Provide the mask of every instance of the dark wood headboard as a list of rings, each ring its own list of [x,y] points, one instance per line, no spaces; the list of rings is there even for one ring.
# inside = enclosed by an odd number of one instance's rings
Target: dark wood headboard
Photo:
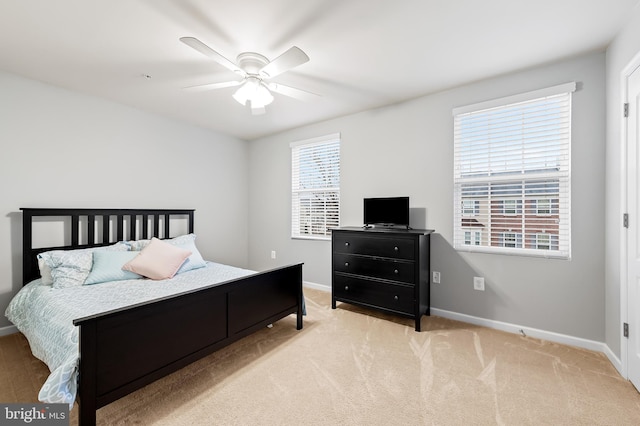
[[[178,235],[172,235],[170,227],[172,218],[187,218],[188,233],[192,233],[194,228],[194,209],[82,209],[60,208],[21,208],[23,215],[23,283],[26,284],[40,276],[37,259],[37,254],[51,250],[66,250],[105,246],[124,240],[148,239],[152,237],[163,238],[170,238]],[[65,228],[65,244],[52,247],[33,247],[33,224],[37,217],[55,220],[70,220],[69,226]],[[95,225],[100,222],[99,226]]]

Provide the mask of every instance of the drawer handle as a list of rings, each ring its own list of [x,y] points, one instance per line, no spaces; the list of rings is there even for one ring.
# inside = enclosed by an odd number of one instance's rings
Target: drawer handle
[[[398,274],[399,272],[396,268],[394,271],[394,274]]]
[[[349,242],[345,242],[345,246],[347,247],[351,244]]]
[[[400,250],[399,249],[396,245],[394,248],[394,252],[395,250],[396,252]]]
[[[349,286],[347,286],[349,285],[345,286],[345,291],[348,291],[349,290]]]
[[[396,294],[394,297],[395,302],[396,301],[400,300],[399,299],[399,298]]]
[[[349,266],[349,262],[345,262],[345,267],[348,267]]]

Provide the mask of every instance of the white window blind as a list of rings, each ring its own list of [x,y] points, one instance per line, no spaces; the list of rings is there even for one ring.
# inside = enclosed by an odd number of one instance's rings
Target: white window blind
[[[340,134],[334,134],[303,141],[291,143],[292,162],[292,238],[330,239],[330,228],[339,227],[340,207]]]
[[[520,95],[454,109],[454,247],[459,250],[565,258],[571,258],[570,196],[571,95],[575,88],[575,82]],[[468,236],[481,234],[480,244]]]

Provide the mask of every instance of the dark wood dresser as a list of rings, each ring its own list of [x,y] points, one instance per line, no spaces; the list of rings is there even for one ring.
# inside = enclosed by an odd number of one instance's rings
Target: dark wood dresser
[[[430,305],[430,235],[433,230],[415,229],[405,230],[401,229],[379,228],[364,229],[360,227],[343,227],[332,230],[332,308],[335,309],[337,301],[363,306],[415,319],[415,330],[420,331],[421,315],[429,315]]]

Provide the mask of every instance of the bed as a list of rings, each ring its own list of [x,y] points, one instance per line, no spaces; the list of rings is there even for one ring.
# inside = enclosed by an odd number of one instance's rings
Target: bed
[[[78,332],[77,373],[77,401],[79,405],[79,423],[84,426],[96,424],[96,410],[227,345],[292,314],[296,315],[296,327],[299,331],[303,326],[302,263],[260,272],[248,271],[207,262],[207,267],[177,275],[180,282],[177,294],[165,294],[125,306],[121,306],[73,318],[68,326]],[[37,256],[59,250],[109,250],[122,241],[150,240],[154,237],[171,242],[174,237],[172,226],[186,221],[186,234],[193,235],[194,210],[174,209],[167,210],[145,209],[75,209],[23,208],[23,280],[26,288],[42,286]],[[62,222],[65,243],[52,247],[34,247],[33,241],[41,222]],[[196,276],[217,268],[228,272],[221,281],[196,285],[191,283],[208,279]],[[117,284],[110,282],[83,287],[83,291],[107,294],[120,294],[120,289],[110,293],[109,286]],[[143,279],[135,282],[142,288],[149,280]],[[85,312],[81,306],[77,312]]]

